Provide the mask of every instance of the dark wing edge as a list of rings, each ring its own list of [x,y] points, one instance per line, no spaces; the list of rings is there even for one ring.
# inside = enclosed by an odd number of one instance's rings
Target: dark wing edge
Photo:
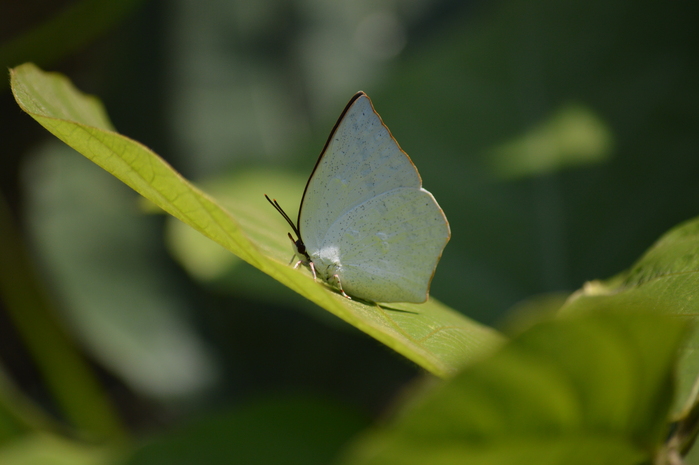
[[[427,285],[427,290],[424,302],[429,300],[432,282],[434,278],[438,264],[440,262],[446,247],[450,241],[451,237],[451,227],[447,218],[443,210],[434,197],[432,193],[423,188],[420,188],[431,196],[440,212],[445,222],[447,229],[447,236],[445,241],[437,258],[433,269]]]
[[[358,91],[348,102],[332,129],[308,179],[302,196],[297,218],[297,225],[299,229],[299,234],[300,236],[301,221],[301,214],[308,187],[316,171],[316,170],[324,156],[339,126],[347,113],[356,100],[363,96],[368,97],[363,91]]]

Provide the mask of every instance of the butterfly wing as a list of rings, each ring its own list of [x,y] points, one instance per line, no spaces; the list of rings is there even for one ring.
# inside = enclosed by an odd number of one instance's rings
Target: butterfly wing
[[[325,242],[315,258],[316,266],[322,273],[328,265],[339,277],[346,293],[369,300],[383,302],[424,302],[427,298],[432,277],[438,261],[450,235],[448,223],[431,193],[423,189],[407,188],[396,188],[372,198],[352,209],[331,225],[325,237]]]
[[[450,235],[447,219],[430,193],[421,188],[421,179],[411,160],[400,148],[364,93],[359,92],[348,104],[332,132],[307,184],[300,209],[298,225],[306,248],[318,266],[342,266],[341,283],[351,295],[377,301],[424,301],[435,266]],[[440,226],[423,233],[425,237],[415,237],[421,230],[425,216]],[[405,214],[416,201],[417,216],[402,216],[390,212],[392,207]],[[372,280],[385,283],[373,286],[367,283]],[[395,283],[396,288],[389,292],[389,287],[388,282]],[[382,253],[383,244],[390,244],[386,253]],[[416,291],[406,293],[407,287]]]

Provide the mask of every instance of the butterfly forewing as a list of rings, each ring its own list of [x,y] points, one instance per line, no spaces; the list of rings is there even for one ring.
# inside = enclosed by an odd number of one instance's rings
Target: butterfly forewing
[[[418,172],[408,157],[400,148],[373,108],[369,98],[362,93],[350,103],[330,137],[327,146],[310,178],[303,198],[299,215],[299,228],[308,249],[317,250],[324,242],[324,237],[330,226],[348,211],[379,194],[398,187],[409,187],[420,188],[421,182]]]

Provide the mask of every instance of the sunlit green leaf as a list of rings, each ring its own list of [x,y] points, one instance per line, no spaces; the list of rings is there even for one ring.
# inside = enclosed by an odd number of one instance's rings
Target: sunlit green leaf
[[[495,332],[472,321],[434,300],[422,305],[396,304],[386,308],[348,300],[314,281],[308,274],[287,266],[289,245],[285,233],[286,229],[273,210],[241,202],[229,213],[208,196],[193,186],[148,148],[113,131],[105,112],[98,100],[80,93],[64,76],[43,72],[30,63],[11,70],[13,92],[20,107],[52,133],[82,154],[118,178],[159,207],[221,245],[242,259],[339,317],[387,345],[433,373],[445,376],[453,373],[474,354],[501,341]]]

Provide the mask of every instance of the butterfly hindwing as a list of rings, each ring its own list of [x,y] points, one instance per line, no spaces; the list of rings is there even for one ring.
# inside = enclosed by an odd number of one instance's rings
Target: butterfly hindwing
[[[407,188],[397,188],[366,201],[348,212],[332,225],[326,235],[326,241],[313,259],[318,270],[329,265],[339,275],[345,292],[368,300],[386,302],[424,302],[427,298],[432,275],[449,237],[449,229],[442,212],[431,194],[423,189]]]

